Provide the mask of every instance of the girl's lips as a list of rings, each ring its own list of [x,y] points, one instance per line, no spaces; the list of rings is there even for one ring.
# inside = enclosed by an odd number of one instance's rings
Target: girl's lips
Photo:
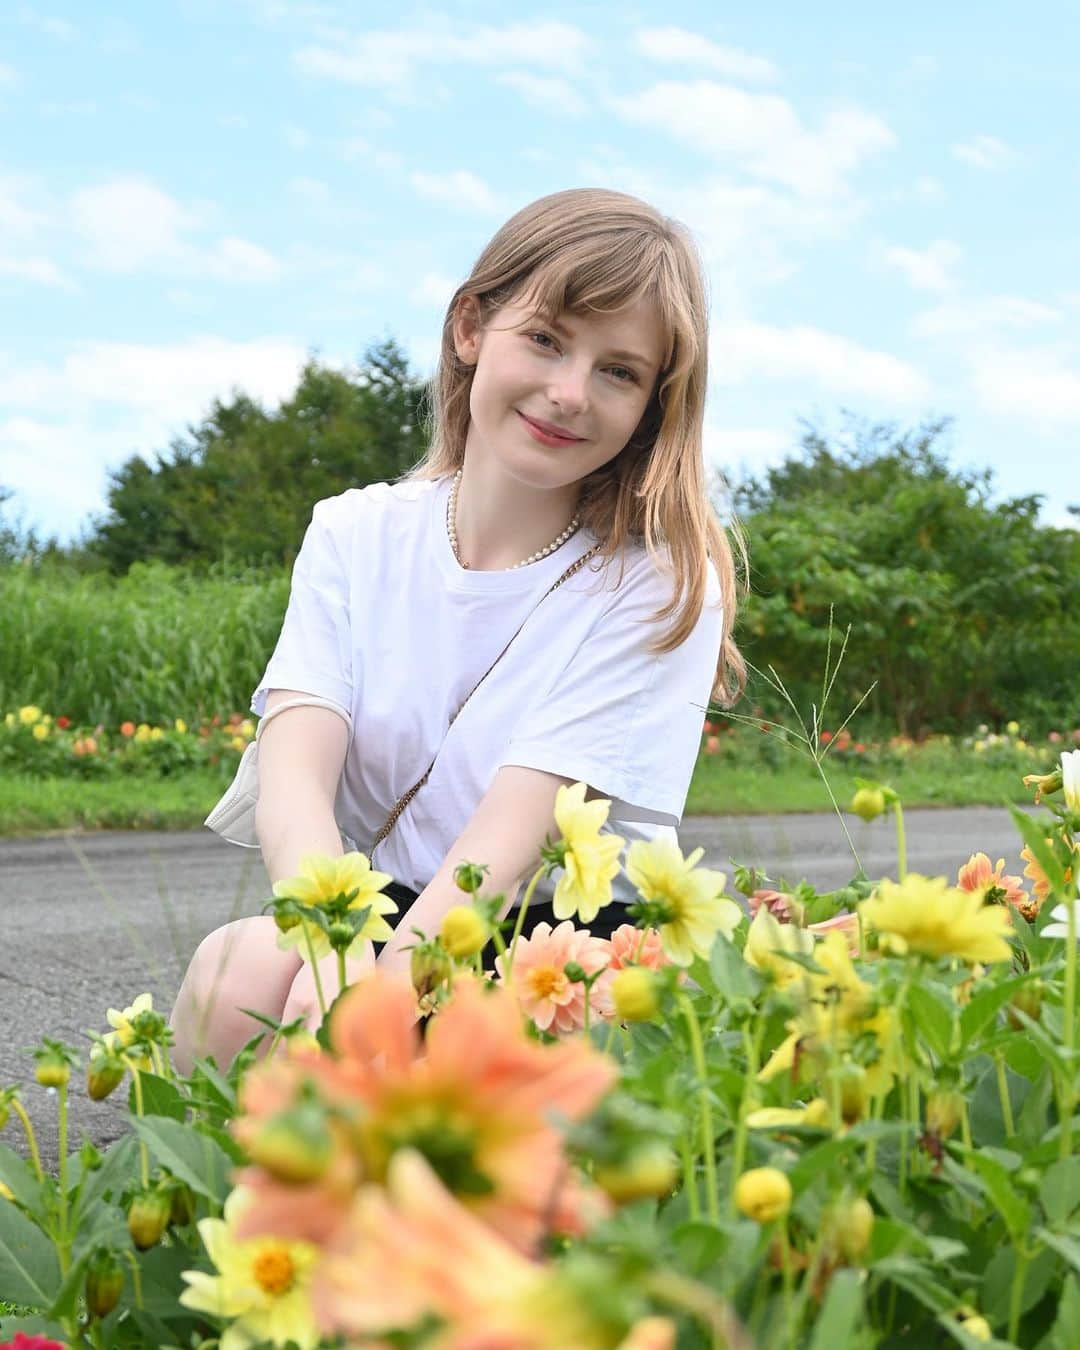
[[[530,418],[519,410],[515,410],[525,423],[529,430],[537,437],[552,443],[562,443],[567,444],[576,443],[584,439],[568,433],[561,432],[539,423]]]

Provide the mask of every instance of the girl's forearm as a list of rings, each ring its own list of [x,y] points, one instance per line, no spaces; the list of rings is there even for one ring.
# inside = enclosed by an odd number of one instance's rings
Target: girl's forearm
[[[308,794],[295,794],[287,804],[260,806],[256,819],[256,831],[262,851],[262,855],[271,884],[298,875],[300,859],[306,854],[315,853],[335,857],[341,856],[344,850],[332,806],[311,799]]]

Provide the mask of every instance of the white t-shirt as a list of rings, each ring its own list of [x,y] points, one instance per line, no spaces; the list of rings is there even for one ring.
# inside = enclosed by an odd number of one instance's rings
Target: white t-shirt
[[[268,691],[281,687],[320,695],[350,710],[354,726],[334,808],[342,832],[365,853],[396,802],[419,778],[439,751],[431,774],[372,857],[375,865],[418,892],[431,880],[503,764],[526,766],[585,782],[612,801],[608,828],[629,840],[673,833],[684,808],[722,639],[718,581],[712,565],[701,617],[688,639],[674,651],[654,656],[646,650],[664,629],[647,618],[671,597],[673,584],[639,544],[629,546],[621,587],[616,559],[606,568],[595,558],[537,605],[556,579],[597,541],[584,527],[552,554],[526,567],[491,572],[465,569],[456,560],[444,526],[450,478],[354,488],[317,504],[294,567],[288,608],[274,653],[251,700],[252,711],[262,716]],[[525,619],[524,627],[450,727],[450,718]],[[628,901],[635,891],[620,873],[614,895]]]

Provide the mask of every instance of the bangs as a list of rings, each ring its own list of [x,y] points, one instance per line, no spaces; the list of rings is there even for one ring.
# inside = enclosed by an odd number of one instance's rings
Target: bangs
[[[544,261],[515,289],[516,294],[535,307],[536,312],[552,319],[564,312],[581,316],[591,313],[613,314],[632,306],[641,300],[651,300],[656,306],[664,335],[665,351],[661,371],[670,370],[676,349],[677,322],[669,299],[672,289],[663,279],[670,275],[670,261],[663,241],[654,236],[620,231],[597,234],[569,245]]]

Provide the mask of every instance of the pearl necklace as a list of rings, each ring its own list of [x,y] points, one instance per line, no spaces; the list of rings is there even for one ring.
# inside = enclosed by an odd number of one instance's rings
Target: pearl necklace
[[[455,473],[448,500],[446,524],[449,540],[455,557],[460,566],[467,569],[469,565],[462,560],[459,550],[456,528],[456,509],[458,489],[463,470],[459,468]],[[576,513],[566,528],[549,544],[506,570],[513,570],[536,562],[554,552],[574,534],[580,525],[580,516]]]

